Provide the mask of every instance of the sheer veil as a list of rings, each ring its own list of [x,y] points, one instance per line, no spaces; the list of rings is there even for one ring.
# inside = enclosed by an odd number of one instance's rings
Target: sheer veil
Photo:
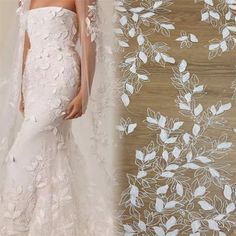
[[[80,34],[78,45],[78,51],[81,57],[81,73],[82,83],[86,86],[89,97],[88,106],[84,115],[80,118],[73,121],[73,135],[75,138],[76,144],[83,158],[83,163],[77,161],[79,160],[71,160],[71,164],[76,175],[76,166],[83,164],[86,176],[77,175],[78,179],[78,184],[84,184],[84,191],[80,193],[81,197],[86,203],[82,213],[84,214],[90,231],[87,235],[114,235],[114,211],[113,206],[114,192],[114,188],[116,184],[115,175],[115,145],[113,133],[114,121],[114,85],[112,43],[112,18],[113,6],[112,1],[100,0],[76,0],[77,8],[80,18],[79,28]],[[3,19],[8,28],[8,32],[0,32],[0,38],[6,44],[1,52],[0,65],[0,166],[0,188],[4,182],[4,161],[16,137],[21,125],[23,118],[18,109],[21,93],[22,71],[24,43],[25,37],[25,25],[30,4],[30,0],[23,0],[20,7],[17,10],[17,16],[14,18],[14,8],[18,7],[16,2],[10,4],[15,7],[4,9],[5,14]],[[96,66],[91,68],[92,63],[89,57],[91,55],[90,46],[96,41]],[[86,108],[86,101],[84,101],[84,108]],[[91,79],[93,76],[93,83]]]

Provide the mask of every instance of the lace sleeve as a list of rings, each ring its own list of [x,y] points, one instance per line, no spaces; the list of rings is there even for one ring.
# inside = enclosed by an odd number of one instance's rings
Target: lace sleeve
[[[76,7],[78,16],[79,28],[79,37],[81,49],[81,88],[85,103],[86,103],[87,99],[90,95],[95,71],[96,57],[96,34],[97,30],[96,23],[96,0],[76,0]],[[88,105],[84,104],[85,108]]]

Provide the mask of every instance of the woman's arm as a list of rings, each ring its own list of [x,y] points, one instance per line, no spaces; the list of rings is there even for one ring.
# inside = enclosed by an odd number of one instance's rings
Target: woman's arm
[[[30,43],[29,38],[27,32],[25,34],[24,48],[23,55],[22,73],[23,75],[25,67],[25,62],[27,57],[28,51],[30,47]]]
[[[30,48],[30,44],[28,35],[26,32],[25,35],[24,47],[23,56],[22,71],[22,77],[24,72],[25,67],[25,63],[29,48]],[[24,100],[22,91],[22,87],[21,90],[21,98],[19,106],[19,109],[22,114],[24,114]]]
[[[73,119],[79,117],[86,112],[87,105],[88,101],[91,91],[95,70],[96,58],[96,44],[94,40],[93,35],[91,34],[89,26],[93,23],[94,16],[90,9],[95,9],[96,0],[76,0],[76,9],[78,17],[79,35],[81,46],[81,85],[79,89],[78,94],[69,105],[67,109],[67,115],[64,119]]]

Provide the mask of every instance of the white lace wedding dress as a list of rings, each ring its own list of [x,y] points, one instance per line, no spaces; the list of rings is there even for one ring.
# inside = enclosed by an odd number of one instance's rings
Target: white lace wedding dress
[[[80,58],[75,48],[77,37],[77,15],[73,11],[58,7],[46,7],[29,10],[27,17],[27,31],[30,39],[31,47],[28,53],[25,66],[22,91],[24,96],[25,108],[24,121],[18,134],[14,144],[6,158],[6,170],[4,190],[1,197],[0,236],[14,235],[19,236],[69,236],[90,235],[87,226],[83,225],[87,220],[79,210],[83,203],[83,197],[79,198],[83,187],[85,177],[83,159],[75,144],[71,129],[71,121],[64,120],[66,106],[76,94],[80,81]],[[80,166],[80,169],[74,169]]]

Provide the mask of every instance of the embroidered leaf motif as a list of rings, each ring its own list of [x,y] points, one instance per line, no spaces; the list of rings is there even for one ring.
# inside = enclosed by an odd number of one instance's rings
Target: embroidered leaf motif
[[[159,187],[156,191],[156,194],[165,194],[169,188],[169,187],[170,186],[167,185]]]
[[[205,210],[210,210],[214,209],[213,206],[206,201],[200,201],[198,202],[202,209]]]

